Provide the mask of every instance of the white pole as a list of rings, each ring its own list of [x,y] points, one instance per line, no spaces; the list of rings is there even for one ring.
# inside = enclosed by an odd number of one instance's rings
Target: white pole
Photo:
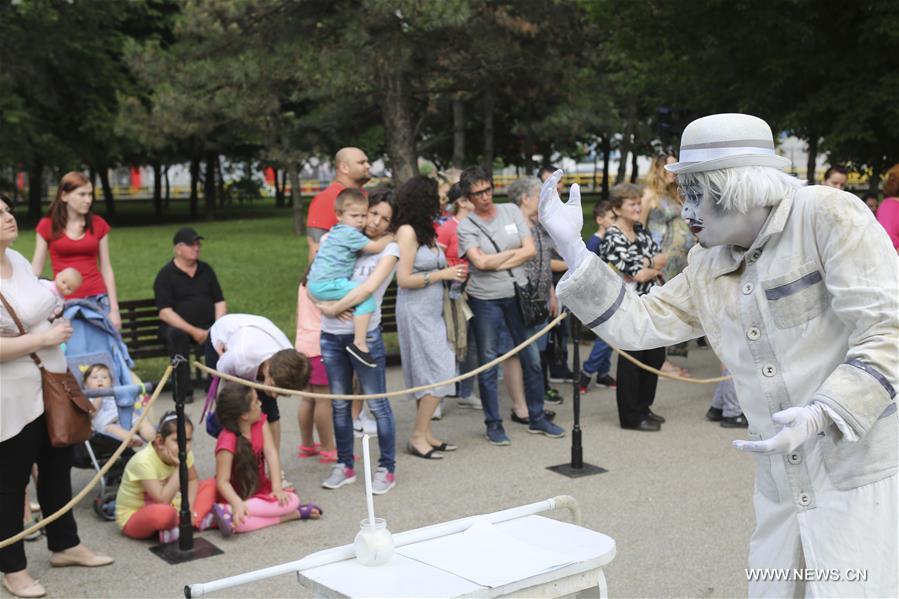
[[[498,523],[554,509],[558,506],[568,508],[575,517],[579,515],[576,501],[568,496],[559,496],[538,502],[489,514],[467,517],[412,530],[394,535],[395,548],[464,531],[476,522]],[[197,598],[216,591],[280,575],[309,569],[355,557],[354,545],[350,544],[317,552],[299,560],[204,583],[196,583],[184,586],[184,594],[187,599]]]
[[[375,523],[375,519],[373,497],[372,486],[371,461],[369,443],[370,435],[364,434],[362,439],[364,464],[365,485],[369,528],[374,530]]]

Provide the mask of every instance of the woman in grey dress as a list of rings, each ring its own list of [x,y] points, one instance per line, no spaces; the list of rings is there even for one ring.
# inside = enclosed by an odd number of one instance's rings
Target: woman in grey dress
[[[439,200],[437,182],[426,177],[417,176],[406,182],[398,191],[397,242],[401,251],[397,271],[398,291],[396,312],[404,380],[406,388],[429,384],[452,378],[456,374],[454,349],[448,341],[443,315],[443,281],[464,281],[468,271],[465,264],[448,267],[442,249],[436,244],[436,231],[433,224],[439,212]],[[431,429],[431,419],[442,397],[452,395],[455,390],[453,383],[413,394],[418,404],[414,428],[406,449],[411,455],[428,459],[441,459],[444,452],[456,450],[456,445],[435,438]]]

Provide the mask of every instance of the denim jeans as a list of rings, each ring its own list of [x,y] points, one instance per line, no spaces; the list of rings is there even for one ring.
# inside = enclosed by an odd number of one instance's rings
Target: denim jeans
[[[331,394],[353,394],[352,378],[355,373],[364,395],[386,392],[386,351],[379,329],[368,332],[366,340],[371,354],[377,364],[376,368],[367,367],[350,356],[345,348],[353,342],[353,334],[338,335],[322,332],[320,342],[323,362],[327,371]],[[366,401],[377,422],[379,451],[379,465],[393,473],[395,469],[395,419],[388,398]],[[333,422],[339,462],[350,468],[354,468],[354,435],[350,400],[333,400]]]
[[[611,364],[611,356],[612,350],[602,339],[597,338],[594,343],[588,358],[583,364],[582,371],[589,375],[596,373],[601,376],[609,373]]]
[[[499,333],[504,322],[516,346],[527,338],[527,331],[515,297],[487,300],[469,297],[469,304],[474,314],[474,324],[478,347],[479,363],[483,365],[499,356]],[[535,344],[531,344],[518,354],[522,367],[526,400],[530,422],[534,423],[544,417],[543,410],[544,386],[539,355]],[[488,427],[501,424],[502,420],[499,412],[497,382],[497,366],[478,374],[479,389],[485,414],[485,422]]]

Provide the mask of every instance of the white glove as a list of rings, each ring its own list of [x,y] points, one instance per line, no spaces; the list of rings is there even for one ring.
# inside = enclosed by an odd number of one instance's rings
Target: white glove
[[[539,220],[552,238],[558,252],[566,262],[569,272],[573,273],[590,252],[586,247],[581,237],[581,232],[583,225],[583,218],[579,185],[573,184],[570,189],[568,203],[562,204],[557,191],[558,182],[564,174],[562,170],[556,170],[544,183],[541,190],[538,208]]]
[[[769,439],[758,441],[735,440],[732,445],[738,450],[771,455],[789,453],[824,430],[831,420],[817,403],[801,407],[794,407],[775,413],[772,417],[772,421],[784,426],[779,432]]]

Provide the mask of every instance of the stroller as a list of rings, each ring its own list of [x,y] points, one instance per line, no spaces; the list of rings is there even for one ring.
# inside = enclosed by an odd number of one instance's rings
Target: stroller
[[[103,396],[105,401],[114,401],[117,409],[119,424],[129,430],[148,399],[147,393],[152,390],[153,384],[143,384],[132,371],[133,363],[121,335],[114,327],[101,307],[88,300],[78,299],[67,301],[63,315],[72,323],[73,333],[64,348],[69,369],[83,388],[83,374],[90,365],[100,363],[107,367],[113,378],[113,388],[84,392],[89,397]],[[122,440],[96,430],[89,441],[75,447],[74,467],[100,470],[120,445]],[[100,481],[100,489],[94,499],[94,509],[99,516],[107,520],[115,520],[115,495],[127,462],[134,454],[134,450],[127,448]]]

